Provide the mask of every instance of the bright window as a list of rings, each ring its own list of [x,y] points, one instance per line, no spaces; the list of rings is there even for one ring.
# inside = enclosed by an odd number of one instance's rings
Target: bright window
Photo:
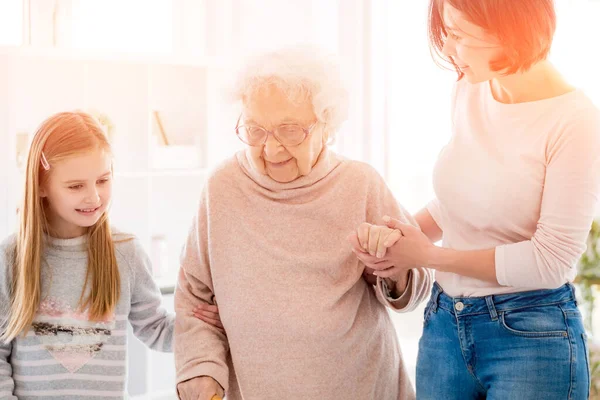
[[[23,32],[23,0],[0,0],[0,45],[18,46],[22,44]]]
[[[72,11],[72,36],[71,41],[73,48],[99,50],[145,52],[152,53],[169,53],[173,47],[173,5],[171,0],[73,0]]]

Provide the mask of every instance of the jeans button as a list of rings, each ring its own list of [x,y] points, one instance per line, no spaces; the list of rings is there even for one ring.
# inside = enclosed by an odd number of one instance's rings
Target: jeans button
[[[455,304],[455,310],[460,312],[461,311],[464,309],[464,304],[460,301]]]

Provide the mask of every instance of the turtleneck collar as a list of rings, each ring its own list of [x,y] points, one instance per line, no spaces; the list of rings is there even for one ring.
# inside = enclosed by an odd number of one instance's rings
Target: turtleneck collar
[[[302,188],[309,187],[321,180],[331,173],[342,161],[338,155],[325,146],[309,174],[298,178],[290,182],[284,183],[278,182],[257,170],[249,160],[247,152],[244,150],[239,151],[236,155],[238,162],[244,173],[256,183],[263,188],[273,192],[278,192]]]
[[[57,238],[44,234],[44,242],[46,246],[46,252],[57,256],[71,258],[83,258],[87,257],[87,247],[88,237],[87,235],[66,239]]]

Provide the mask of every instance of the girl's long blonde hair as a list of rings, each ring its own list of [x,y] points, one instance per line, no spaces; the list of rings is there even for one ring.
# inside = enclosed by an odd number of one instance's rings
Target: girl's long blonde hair
[[[0,340],[9,341],[29,330],[41,300],[41,267],[43,260],[44,234],[51,233],[46,214],[48,205],[46,199],[40,196],[40,187],[47,182],[55,164],[65,159],[97,149],[101,149],[110,152],[110,145],[102,129],[90,115],[82,112],[64,112],[53,115],[43,122],[36,132],[29,151],[26,170],[24,198],[20,210],[20,220],[16,246],[13,253],[10,309],[5,331],[0,335]],[[81,311],[88,309],[89,317],[94,320],[100,320],[113,313],[120,296],[120,279],[107,212],[106,210],[97,223],[87,230],[87,245],[88,261],[85,285],[82,289],[80,300]],[[46,170],[44,164],[51,167]],[[89,295],[85,292],[89,286]]]

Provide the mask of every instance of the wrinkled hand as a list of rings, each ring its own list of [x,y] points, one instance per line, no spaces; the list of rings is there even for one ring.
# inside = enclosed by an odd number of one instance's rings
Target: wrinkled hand
[[[204,303],[199,303],[193,310],[193,315],[197,318],[211,325],[221,329],[224,329],[223,325],[221,321],[217,305],[212,305]]]
[[[394,276],[396,272],[418,267],[429,267],[432,253],[435,248],[435,246],[425,234],[418,227],[404,223],[386,216],[383,218],[389,228],[399,230],[403,236],[394,244],[384,243],[384,246],[388,247],[385,256],[382,260],[386,260],[392,264],[395,268],[385,271],[375,271],[374,274],[381,277],[390,277]]]
[[[181,400],[212,400],[215,395],[221,398],[224,397],[224,391],[217,381],[216,381],[211,377],[205,376],[201,376],[182,382],[177,385],[177,390]]]
[[[360,244],[360,240],[357,234],[352,234],[348,238],[358,259],[367,267],[373,270],[374,275],[384,278],[388,278],[394,281],[401,280],[406,274],[409,269],[428,265],[431,250],[434,246],[422,231],[417,227],[405,224],[397,220],[388,217],[384,217],[388,229],[399,231],[401,236],[396,239],[396,234],[390,233],[381,240],[381,232],[386,232],[380,229],[380,234],[377,240],[377,247],[381,241],[383,247],[387,249],[381,258],[376,257],[377,253],[373,254],[369,252]],[[371,242],[370,233],[372,225],[370,225],[368,232],[362,224],[359,228],[365,230],[360,234],[364,238],[368,236]]]
[[[387,255],[383,258],[380,259],[365,252],[359,243],[357,234],[353,233],[348,238],[352,246],[352,250],[356,256],[365,266],[365,271],[363,275],[366,281],[371,284],[375,285],[377,276],[381,276],[383,278],[389,278],[395,281],[399,280],[402,276],[406,274],[406,270],[395,268],[393,261],[389,260]]]
[[[384,225],[375,225],[367,223],[362,223],[357,230],[358,240],[363,251],[378,258],[381,258],[385,255],[387,248],[394,244],[400,239],[402,235],[400,231]]]

